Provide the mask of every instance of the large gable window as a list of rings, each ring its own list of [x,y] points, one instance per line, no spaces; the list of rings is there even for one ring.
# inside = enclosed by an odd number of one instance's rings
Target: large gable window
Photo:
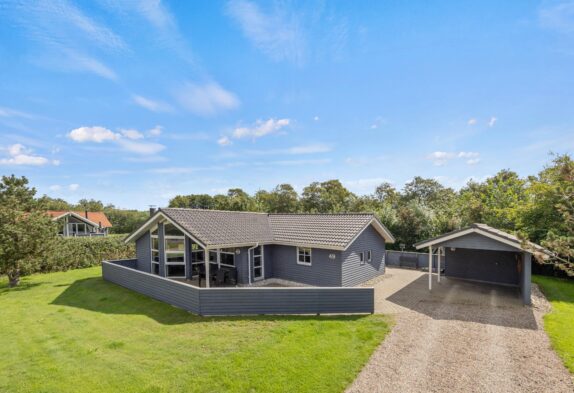
[[[182,278],[186,278],[185,255],[185,235],[171,223],[167,223],[164,227],[165,238],[164,241],[165,259],[166,269],[166,277]]]
[[[307,248],[299,247],[297,249],[298,258],[297,256],[297,263],[303,265],[311,266],[312,262],[312,259],[311,254],[312,256],[311,248]]]
[[[222,266],[235,267],[235,254],[234,249],[221,249],[220,252],[220,265]]]
[[[151,247],[151,273],[159,276],[159,248],[158,227],[153,228],[150,233]]]

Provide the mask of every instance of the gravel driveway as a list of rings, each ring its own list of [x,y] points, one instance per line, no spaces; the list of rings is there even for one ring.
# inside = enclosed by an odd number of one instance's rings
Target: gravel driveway
[[[542,317],[551,307],[533,284],[533,307],[522,306],[514,289],[496,286],[478,285],[463,281],[443,278],[439,285],[433,277],[433,292],[429,296],[427,275],[418,271],[387,268],[387,274],[371,285],[375,286],[377,312],[395,314],[396,326],[374,354],[354,383],[349,387],[348,392],[560,392],[574,392],[573,379],[551,348],[549,340],[542,328]]]

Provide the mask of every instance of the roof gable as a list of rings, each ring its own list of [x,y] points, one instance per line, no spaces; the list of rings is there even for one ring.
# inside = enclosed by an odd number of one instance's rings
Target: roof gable
[[[100,225],[104,228],[108,228],[113,226],[107,217],[104,212],[87,212],[87,218],[86,216],[86,212],[76,211],[60,211],[50,210],[46,212],[50,217],[56,220],[68,215],[73,215],[78,218],[84,221],[87,221],[93,225],[98,226]]]

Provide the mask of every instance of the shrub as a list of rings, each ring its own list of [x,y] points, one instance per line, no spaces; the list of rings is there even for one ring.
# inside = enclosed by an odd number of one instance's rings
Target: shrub
[[[57,239],[51,251],[44,256],[37,272],[42,272],[63,271],[71,269],[82,268],[100,265],[102,260],[122,259],[135,258],[135,247],[133,243],[127,244],[123,242],[125,235],[110,235],[105,237],[82,237],[68,238],[62,237]]]

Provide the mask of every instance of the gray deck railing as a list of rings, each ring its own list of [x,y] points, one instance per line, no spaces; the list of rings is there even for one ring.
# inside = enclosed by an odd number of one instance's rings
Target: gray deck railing
[[[119,261],[103,261],[102,266],[102,275],[105,280],[200,315],[247,315],[270,314],[341,314],[374,313],[374,288],[316,287],[279,287],[201,288],[136,270],[134,260],[121,260]]]

